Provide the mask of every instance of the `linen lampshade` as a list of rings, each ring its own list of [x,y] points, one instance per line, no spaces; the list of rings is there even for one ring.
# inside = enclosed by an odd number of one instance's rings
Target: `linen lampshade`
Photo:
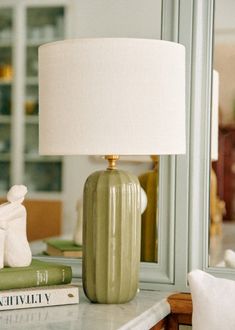
[[[218,160],[218,137],[219,117],[219,75],[217,71],[213,69],[213,75],[212,94],[212,118],[211,123],[212,121],[211,128],[211,160],[214,161]]]
[[[185,153],[185,51],[184,46],[172,42],[157,40],[113,38],[83,39],[61,41],[48,44],[39,47],[39,94],[40,110],[39,133],[39,150],[41,154],[50,155],[75,155],[80,154],[95,155],[116,154],[121,155],[180,154]]]

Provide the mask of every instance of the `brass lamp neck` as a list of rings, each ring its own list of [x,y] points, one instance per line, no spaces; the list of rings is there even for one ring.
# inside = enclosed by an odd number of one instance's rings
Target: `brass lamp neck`
[[[153,163],[154,167],[153,165],[153,170],[158,170],[159,162],[159,156],[155,155],[151,155],[151,160],[152,158]]]
[[[106,154],[105,159],[108,160],[109,164],[107,168],[107,169],[111,170],[116,169],[116,162],[119,158],[119,156],[117,155],[107,155]]]

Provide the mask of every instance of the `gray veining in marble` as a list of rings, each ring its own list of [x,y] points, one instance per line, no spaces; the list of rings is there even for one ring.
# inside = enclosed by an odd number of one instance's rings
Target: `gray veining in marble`
[[[140,291],[134,300],[126,304],[112,305],[92,304],[86,299],[80,287],[80,301],[79,305],[62,306],[38,308],[10,311],[0,311],[0,330],[6,329],[43,330],[119,330],[133,329],[134,330],[146,330],[150,328],[170,313],[170,307],[165,298],[171,293],[152,291]]]

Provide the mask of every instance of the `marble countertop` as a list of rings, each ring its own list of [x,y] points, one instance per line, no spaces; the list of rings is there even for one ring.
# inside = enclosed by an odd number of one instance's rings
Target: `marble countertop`
[[[147,291],[141,290],[133,300],[127,304],[113,305],[93,304],[88,301],[84,295],[82,288],[79,288],[80,299],[80,303],[75,305],[60,306],[26,309],[11,311],[1,311],[0,316],[0,325],[1,330],[5,329],[44,330],[121,330],[131,329],[136,330],[145,330],[149,329],[171,312],[166,299],[171,293],[155,291]]]

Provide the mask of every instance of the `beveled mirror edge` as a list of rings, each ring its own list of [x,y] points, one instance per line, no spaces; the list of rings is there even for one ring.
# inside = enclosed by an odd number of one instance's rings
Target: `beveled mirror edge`
[[[213,61],[213,28],[214,6],[214,0],[203,2],[197,6],[197,20],[201,21],[200,17],[202,17],[204,24],[198,29],[194,31],[194,38],[193,43],[194,49],[200,49],[201,52],[196,51],[193,58],[194,74],[194,81],[193,90],[194,100],[191,110],[193,114],[191,130],[191,142],[190,146],[193,151],[190,158],[190,162],[191,174],[190,178],[191,186],[190,192],[189,225],[189,254],[188,271],[197,268],[206,270],[208,263],[208,250],[209,206],[210,174],[210,133],[211,102],[212,65]],[[196,101],[199,97],[200,101]]]
[[[193,50],[202,50],[200,55],[194,51],[192,58],[192,66],[194,69],[192,73],[192,88],[191,93],[192,97],[191,108],[191,112],[190,147],[191,151],[189,167],[189,204],[188,227],[188,262],[186,274],[193,269],[199,268],[217,277],[226,278],[235,280],[235,270],[227,268],[209,267],[209,229],[210,225],[209,210],[210,178],[210,165],[211,161],[210,156],[211,126],[211,111],[206,111],[206,109],[211,109],[211,94],[213,62],[213,46],[214,20],[215,0],[209,0],[206,3],[200,0],[196,1],[191,1],[193,5],[194,23],[192,31],[193,38],[192,42]],[[179,274],[184,275],[180,270]],[[178,236],[176,232],[176,241]],[[176,265],[176,273],[178,272]],[[181,0],[181,3],[185,2]]]
[[[206,222],[205,220],[205,226],[204,230],[205,234],[204,239],[205,250],[203,258],[203,269],[212,275],[217,277],[231,279],[231,280],[235,280],[235,269],[227,268],[226,266],[224,267],[217,267],[213,266],[213,267],[209,266],[210,240],[210,236],[209,229],[210,225],[209,210],[209,205],[208,208],[208,217]],[[213,38],[215,38],[215,28],[214,23],[212,27],[213,29]],[[214,21],[215,19],[215,13],[216,7],[215,3],[216,1],[214,0]],[[215,49],[213,44],[212,51],[213,54],[215,50]],[[208,195],[210,195],[210,187],[208,187]],[[207,125],[210,126],[210,123]],[[209,137],[210,139],[210,134]]]

